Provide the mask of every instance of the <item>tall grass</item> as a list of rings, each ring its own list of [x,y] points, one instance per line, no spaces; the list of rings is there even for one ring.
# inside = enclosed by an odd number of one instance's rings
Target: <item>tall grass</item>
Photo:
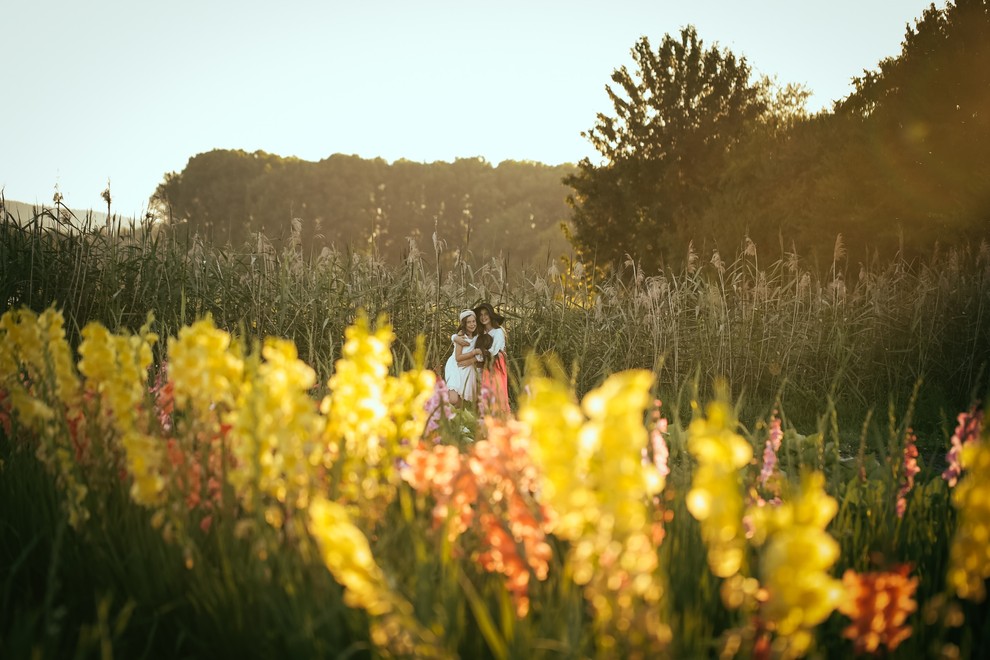
[[[39,311],[53,304],[64,310],[73,344],[81,323],[96,319],[112,329],[137,329],[153,311],[158,332],[165,337],[203,315],[249,339],[273,336],[292,338],[324,383],[338,354],[345,328],[359,308],[389,315],[398,339],[398,367],[407,364],[418,334],[427,336],[427,363],[438,368],[446,358],[458,310],[488,299],[508,318],[510,371],[517,380],[528,353],[555,353],[572,371],[577,392],[585,393],[610,373],[629,368],[653,369],[668,396],[696,378],[704,390],[716,377],[726,377],[746,405],[781,398],[793,415],[811,424],[829,397],[853,416],[906,403],[906,394],[921,379],[919,424],[935,429],[940,414],[965,408],[979,387],[990,352],[990,248],[932,252],[930,260],[851,263],[840,249],[826,276],[787,253],[770,262],[751,242],[730,261],[715,253],[703,262],[691,251],[682,272],[645,273],[629,262],[622,271],[603,277],[589,265],[552,260],[543,272],[517,271],[500,259],[474,265],[463,260],[444,272],[413,243],[402,266],[390,267],[367,252],[328,250],[308,258],[295,230],[278,252],[263,235],[237,249],[214,247],[177,229],[155,225],[123,225],[114,217],[104,226],[64,219],[55,209],[20,223],[4,212],[0,228],[0,311],[23,305]]]

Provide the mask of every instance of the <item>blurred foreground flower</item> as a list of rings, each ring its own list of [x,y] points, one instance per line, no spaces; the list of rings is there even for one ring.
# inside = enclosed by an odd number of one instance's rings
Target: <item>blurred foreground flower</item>
[[[959,597],[980,603],[986,597],[985,580],[990,578],[990,555],[988,541],[990,537],[990,447],[985,434],[982,438],[971,440],[963,445],[961,456],[961,465],[965,473],[952,493],[952,502],[958,513],[957,525],[950,547],[950,564],[947,577],[949,585]]]
[[[905,439],[901,469],[901,482],[896,503],[896,511],[898,518],[903,518],[907,507],[907,496],[913,488],[915,477],[921,470],[917,462],[918,453],[916,437],[912,430],[908,429]]]
[[[707,406],[707,418],[695,417],[689,425],[687,447],[697,463],[686,503],[689,511],[701,524],[701,532],[708,550],[708,564],[715,575],[726,578],[736,574],[741,569],[745,555],[746,541],[742,526],[743,501],[739,484],[739,470],[751,461],[753,454],[751,445],[735,432],[736,424],[731,408],[724,400],[717,400]]]
[[[9,310],[0,317],[0,388],[3,392],[3,407],[7,412],[0,412],[5,432],[12,437],[15,419],[26,428],[37,441],[34,453],[50,474],[54,475],[58,487],[64,498],[61,503],[73,528],[79,529],[91,515],[86,503],[89,491],[80,459],[87,453],[80,381],[73,367],[70,348],[65,340],[63,314],[50,307],[39,316],[29,309]],[[17,442],[26,440],[11,437]]]
[[[152,362],[152,347],[158,336],[150,332],[150,318],[137,335],[113,335],[99,323],[89,323],[82,330],[79,370],[86,378],[86,388],[98,394],[117,434],[126,459],[128,473],[132,476],[131,497],[137,504],[152,507],[162,504],[165,484],[162,475],[164,448],[159,439],[152,435],[153,424],[147,400],[147,374]]]
[[[422,436],[427,416],[425,405],[434,389],[435,375],[424,367],[424,346],[421,337],[417,345],[414,368],[396,377],[389,375],[393,360],[391,349],[394,334],[386,319],[381,316],[373,332],[366,314],[361,312],[353,325],[347,328],[342,354],[328,383],[330,391],[319,408],[327,416],[324,441],[327,449],[325,460],[333,475],[331,487],[363,522],[372,525],[380,521],[386,507],[394,498],[400,477],[397,466]]]
[[[751,509],[755,522],[754,544],[762,547],[759,569],[762,583],[766,590],[766,600],[760,613],[777,636],[773,646],[780,657],[799,657],[807,653],[813,639],[812,630],[826,619],[842,600],[842,583],[830,577],[830,570],[840,554],[839,545],[825,530],[838,509],[837,501],[824,492],[825,477],[817,471],[803,477],[800,490],[792,500],[788,499],[777,506]]]
[[[857,573],[851,569],[846,570],[842,580],[846,593],[838,608],[840,612],[853,620],[843,631],[843,637],[852,640],[856,654],[870,653],[876,655],[882,645],[887,652],[892,652],[911,635],[913,629],[905,624],[909,616],[918,609],[914,594],[918,584],[918,577],[909,578],[910,565],[904,564],[888,572]]]
[[[504,575],[506,588],[513,598],[517,617],[525,617],[530,611],[529,587],[531,576],[541,581],[547,579],[552,551],[545,534],[553,522],[553,512],[534,498],[538,485],[538,471],[530,458],[530,443],[521,423],[485,418],[486,438],[470,446],[468,453],[463,455],[454,446],[421,444],[409,454],[402,476],[419,492],[431,494],[434,499],[434,525],[444,530],[451,543],[464,538],[464,533],[473,528],[472,538],[479,544],[473,556],[486,571]]]
[[[430,631],[417,622],[410,602],[390,590],[384,574],[374,560],[367,538],[351,521],[345,507],[317,495],[309,506],[308,527],[319,548],[323,562],[344,589],[344,601],[348,606],[364,609],[371,619],[371,637],[374,644],[387,655],[422,658],[443,658],[449,655]]]
[[[648,503],[660,490],[664,481],[656,464],[641,460],[649,437],[643,423],[654,376],[648,372],[635,370],[613,374],[598,388],[587,394],[579,407],[567,385],[547,377],[529,377],[527,395],[518,416],[530,428],[534,459],[542,473],[541,495],[559,516],[553,532],[571,543],[566,562],[575,582],[584,587],[585,596],[593,608],[596,639],[602,654],[628,657],[661,653],[671,638],[661,607],[665,584],[659,572],[657,550],[652,541],[652,523]]]

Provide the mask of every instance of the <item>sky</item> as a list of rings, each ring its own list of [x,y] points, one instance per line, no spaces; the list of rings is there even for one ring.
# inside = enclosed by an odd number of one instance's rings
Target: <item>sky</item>
[[[50,205],[56,186],[71,208],[106,210],[100,193],[110,185],[113,213],[139,217],[164,174],[181,171],[191,157],[216,148],[254,150],[318,161],[335,153],[429,162],[479,156],[494,164],[509,159],[559,164],[597,155],[581,133],[594,126],[596,113],[612,111],[605,89],[615,68],[631,65],[630,48],[645,35],[656,49],[665,36],[693,24],[705,46],[725,48],[746,59],[755,74],[803,85],[812,92],[808,110],[825,109],[852,92],[852,79],[898,53],[908,24],[913,25],[932,0],[610,0],[601,3],[584,0],[287,0],[258,2],[254,0],[30,0],[6,2],[0,32],[2,99],[0,103],[0,187],[8,200]]]

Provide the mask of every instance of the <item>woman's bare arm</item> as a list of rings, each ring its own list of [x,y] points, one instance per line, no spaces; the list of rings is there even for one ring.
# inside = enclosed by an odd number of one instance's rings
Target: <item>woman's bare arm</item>
[[[468,366],[474,364],[477,360],[477,356],[481,354],[480,349],[473,349],[469,351],[463,351],[463,347],[458,345],[455,355],[455,359],[459,366]]]

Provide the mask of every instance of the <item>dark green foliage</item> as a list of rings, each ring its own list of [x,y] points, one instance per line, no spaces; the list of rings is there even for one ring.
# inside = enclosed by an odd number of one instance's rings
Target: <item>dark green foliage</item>
[[[780,89],[766,81],[749,83],[745,60],[702,50],[693,28],[682,30],[680,39],[667,36],[656,54],[641,40],[632,51],[637,67],[635,78],[622,67],[613,75],[615,116],[601,115],[588,137],[606,161],[600,167],[586,161],[567,181],[574,189],[574,236],[583,255],[600,263],[623,263],[628,253],[652,273],[661,262],[680,269],[682,247],[691,241],[705,259],[716,249],[735,252],[749,239],[762,246],[780,246],[813,261],[823,275],[831,264],[835,236],[842,235],[853,262],[887,261],[896,254],[912,260],[931,253],[935,243],[960,247],[986,240],[990,224],[990,80],[990,4],[985,0],[959,0],[940,9],[931,6],[905,35],[901,51],[855,81],[855,91],[831,110],[811,116],[801,110],[807,92],[790,84]],[[710,112],[712,98],[724,100],[718,112]]]
[[[664,262],[674,228],[691,223],[714,189],[732,148],[766,109],[765,86],[751,85],[749,65],[728,51],[705,47],[692,26],[682,30],[679,39],[667,35],[655,52],[645,36],[631,49],[636,71],[621,67],[611,75],[615,87],[606,88],[615,110],[615,116],[599,114],[596,125],[586,135],[605,160],[601,166],[582,159],[577,173],[565,179],[574,189],[574,236],[586,260],[595,257],[599,263],[621,263],[627,253],[652,272]]]
[[[157,214],[171,226],[219,245],[229,245],[240,251],[242,244],[256,242],[259,231],[280,247],[296,221],[307,256],[318,255],[324,247],[361,250],[369,247],[394,265],[413,249],[410,240],[448,265],[471,252],[479,258],[502,255],[516,263],[531,264],[567,251],[567,244],[559,225],[567,219],[566,188],[560,180],[574,168],[564,165],[553,167],[536,163],[507,161],[495,167],[478,157],[426,164],[401,160],[394,163],[336,154],[317,163],[258,152],[216,150],[192,157],[183,172],[167,174],[151,200]]]

